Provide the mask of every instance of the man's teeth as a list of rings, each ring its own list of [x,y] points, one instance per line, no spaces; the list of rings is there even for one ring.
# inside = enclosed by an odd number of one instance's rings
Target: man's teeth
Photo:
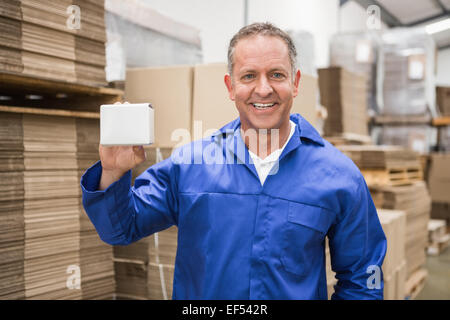
[[[262,109],[269,108],[273,106],[274,106],[275,103],[263,104],[258,103],[254,103],[253,106],[258,109]]]

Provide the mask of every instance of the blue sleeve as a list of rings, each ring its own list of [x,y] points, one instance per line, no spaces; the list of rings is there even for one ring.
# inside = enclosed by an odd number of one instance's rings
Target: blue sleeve
[[[328,235],[330,247],[331,265],[338,281],[331,299],[359,300],[364,299],[383,299],[383,276],[381,268],[386,253],[387,243],[377,212],[364,179],[361,174],[356,192],[347,199],[347,210],[341,215],[339,220],[330,230]]]
[[[167,159],[147,169],[147,170],[135,179],[135,185],[131,187],[131,171],[126,172],[122,178],[112,184],[106,189],[102,191],[98,190],[102,169],[100,161],[87,170],[82,177],[81,184],[83,205],[86,212],[102,240],[111,245],[126,245],[157,232],[165,229],[177,223],[177,214],[178,210],[174,169],[171,159]]]

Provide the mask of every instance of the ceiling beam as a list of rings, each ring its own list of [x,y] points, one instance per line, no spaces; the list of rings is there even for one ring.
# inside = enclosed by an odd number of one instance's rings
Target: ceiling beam
[[[411,27],[415,26],[436,20],[441,18],[450,17],[450,12],[446,12],[442,13],[435,15],[422,19],[418,20],[408,24],[405,24],[406,27]]]
[[[439,50],[443,50],[450,49],[450,42],[449,44],[443,45],[438,47],[437,49]]]
[[[441,1],[442,0],[432,0],[442,11],[444,13],[448,13],[448,11],[446,7],[445,7]]]
[[[369,6],[374,5],[378,6],[380,9],[381,20],[390,27],[394,27],[403,26],[403,23],[402,23],[393,15],[381,5],[378,1],[374,0],[353,0],[361,6],[366,10]]]

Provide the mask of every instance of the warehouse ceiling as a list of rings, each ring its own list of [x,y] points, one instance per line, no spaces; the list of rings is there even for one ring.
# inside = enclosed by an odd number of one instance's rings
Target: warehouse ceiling
[[[402,27],[425,26],[429,24],[450,18],[450,0],[371,0],[353,0],[365,8],[371,5],[376,5],[380,7],[381,19],[385,23],[390,27]],[[446,30],[434,33],[432,35],[439,49],[450,48],[450,29],[446,29]],[[348,1],[345,0],[340,0],[341,5]]]

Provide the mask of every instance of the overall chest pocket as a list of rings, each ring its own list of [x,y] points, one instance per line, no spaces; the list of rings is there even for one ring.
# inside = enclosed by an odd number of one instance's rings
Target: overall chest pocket
[[[285,270],[299,276],[306,276],[316,268],[321,266],[322,260],[324,241],[327,232],[330,225],[330,212],[322,208],[304,204],[290,202],[287,218],[284,224],[282,250],[280,259]]]

